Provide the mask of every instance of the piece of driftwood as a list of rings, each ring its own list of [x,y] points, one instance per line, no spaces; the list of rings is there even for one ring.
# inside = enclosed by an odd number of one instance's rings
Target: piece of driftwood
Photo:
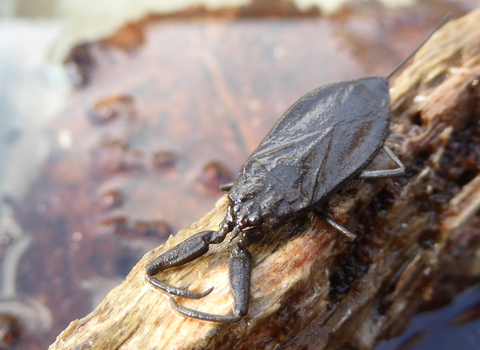
[[[144,278],[144,266],[162,252],[199,231],[217,228],[225,213],[226,196],[219,200],[215,208],[201,220],[170,238],[166,244],[146,254],[121,285],[114,289],[90,315],[75,321],[60,335],[50,349],[279,349],[370,349],[381,340],[397,334],[405,328],[411,315],[421,310],[444,302],[480,279],[480,182],[479,167],[480,127],[480,10],[445,25],[416,56],[415,61],[395,82],[391,90],[392,132],[387,143],[407,166],[406,177],[386,180],[356,180],[332,198],[324,208],[340,223],[358,235],[357,242],[350,243],[331,227],[311,216],[292,222],[250,249],[253,257],[252,296],[248,315],[236,324],[222,324],[205,322],[180,316],[171,309],[168,298],[148,285]],[[214,285],[214,292],[200,300],[176,299],[182,305],[208,312],[228,314],[233,307],[228,282],[228,237],[225,242],[211,248],[210,252],[192,263],[160,273],[157,278],[170,284],[200,292]],[[379,157],[375,167],[389,167],[387,158]]]

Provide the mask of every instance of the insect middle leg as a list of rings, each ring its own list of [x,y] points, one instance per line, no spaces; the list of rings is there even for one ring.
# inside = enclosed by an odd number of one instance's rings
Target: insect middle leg
[[[402,176],[405,174],[405,166],[393,153],[385,144],[383,147],[383,149],[392,160],[397,164],[398,168],[394,169],[376,170],[365,170],[361,172],[358,176],[359,179],[371,179],[388,178]],[[313,212],[316,216],[324,221],[334,228],[336,229],[350,240],[354,242],[356,235],[352,233],[342,226],[336,222],[326,214],[314,209]]]
[[[357,236],[339,224],[331,218],[326,214],[316,209],[315,208],[312,212],[319,218],[334,228],[341,233],[351,241],[353,242],[356,238]]]

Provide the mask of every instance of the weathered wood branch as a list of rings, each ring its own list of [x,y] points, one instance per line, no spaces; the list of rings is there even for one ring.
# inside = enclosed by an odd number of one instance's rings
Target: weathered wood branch
[[[415,61],[396,81],[392,89],[392,134],[387,143],[400,157],[406,166],[407,174],[403,179],[354,181],[331,200],[325,208],[338,221],[357,234],[359,239],[351,245],[336,231],[313,217],[290,223],[270,237],[251,247],[254,263],[249,314],[236,324],[221,324],[204,322],[179,316],[172,310],[166,297],[149,286],[144,279],[144,266],[162,252],[201,230],[215,229],[223,218],[227,201],[224,196],[214,209],[201,220],[168,240],[166,244],[146,254],[130,273],[122,285],[114,289],[89,316],[72,322],[49,349],[252,349],[273,349],[283,344],[287,349],[339,349],[343,348],[370,349],[379,341],[400,332],[406,325],[410,316],[438,300],[451,297],[480,279],[480,176],[479,172],[480,122],[480,10],[444,26],[416,56]],[[228,314],[233,307],[228,282],[228,239],[193,263],[161,273],[158,277],[168,283],[199,292],[215,285],[211,294],[200,300],[178,300],[182,305],[208,312]],[[388,166],[388,160],[380,157],[377,166]]]

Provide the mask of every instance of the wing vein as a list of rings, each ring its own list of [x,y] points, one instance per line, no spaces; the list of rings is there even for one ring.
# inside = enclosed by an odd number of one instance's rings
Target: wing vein
[[[317,193],[320,182],[320,178],[319,176],[325,169],[325,164],[328,164],[328,161],[331,148],[333,140],[333,136],[334,128],[331,128],[326,135],[328,139],[327,149],[325,153],[325,157],[322,159],[321,163],[318,168],[318,169],[315,173],[315,181],[314,185],[313,190],[311,193],[312,197],[310,199],[311,203],[313,203],[315,198],[317,197]]]
[[[265,170],[265,173],[277,180],[280,183],[287,189],[287,192],[292,192],[299,195],[307,200],[309,200],[310,199],[306,196],[300,191],[298,191],[286,184],[280,179],[269,171],[267,169],[263,163],[255,159],[252,160]]]

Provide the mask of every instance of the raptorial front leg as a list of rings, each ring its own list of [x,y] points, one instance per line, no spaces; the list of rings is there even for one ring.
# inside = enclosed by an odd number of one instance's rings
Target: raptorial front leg
[[[240,240],[231,253],[229,277],[230,277],[230,282],[232,294],[235,302],[235,307],[234,314],[241,317],[248,313],[248,307],[250,299],[250,289],[251,271],[252,257],[247,248],[243,246],[243,242]]]
[[[168,293],[189,298],[198,299],[210,293],[214,289],[212,288],[202,293],[193,292],[168,285],[158,280],[152,276],[166,269],[183,265],[205,254],[209,249],[210,244],[217,244],[222,242],[225,238],[227,233],[224,231],[203,231],[189,238],[162,254],[152,262],[146,266],[146,278],[149,283],[158,288]]]
[[[235,304],[233,312],[233,316],[221,315],[207,313],[183,307],[177,304],[173,298],[171,298],[172,306],[180,313],[186,316],[206,321],[228,323],[236,322],[246,315],[248,311],[250,296],[250,285],[252,258],[246,247],[247,243],[239,240],[230,253],[229,275],[231,290]]]
[[[210,287],[210,288],[203,292],[194,292],[187,290],[181,289],[167,284],[160,281],[152,276],[146,275],[146,280],[152,285],[162,290],[167,293],[174,295],[192,299],[199,299],[209,294],[213,291],[214,287]]]

